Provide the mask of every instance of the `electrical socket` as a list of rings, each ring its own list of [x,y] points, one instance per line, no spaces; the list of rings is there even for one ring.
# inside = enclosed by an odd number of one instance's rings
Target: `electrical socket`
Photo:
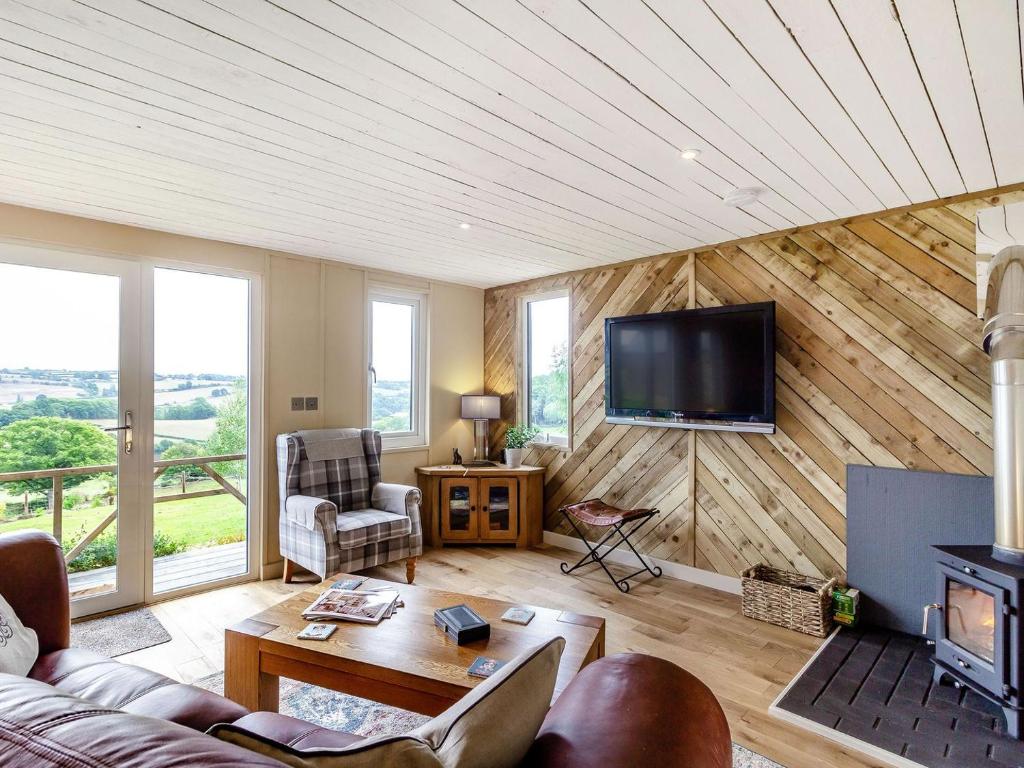
[[[310,411],[318,411],[318,397],[305,397],[305,410]]]
[[[305,410],[305,398],[301,397],[291,397],[291,411],[301,411]]]

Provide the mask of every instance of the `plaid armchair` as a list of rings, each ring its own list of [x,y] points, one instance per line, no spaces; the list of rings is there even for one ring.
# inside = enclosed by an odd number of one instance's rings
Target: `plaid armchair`
[[[372,429],[332,429],[302,431],[280,435],[276,439],[280,497],[280,548],[285,561],[284,581],[291,581],[295,563],[324,578],[339,572],[352,572],[378,565],[405,559],[407,581],[413,583],[416,557],[422,553],[422,531],[420,517],[421,494],[418,488],[380,482],[381,435]]]

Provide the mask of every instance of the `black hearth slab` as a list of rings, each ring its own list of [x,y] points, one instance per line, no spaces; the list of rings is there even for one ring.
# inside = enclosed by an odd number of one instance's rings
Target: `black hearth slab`
[[[944,741],[926,737],[917,739],[908,740],[902,756],[912,761],[928,766],[939,765],[944,766],[955,765],[967,767],[972,765],[972,762],[958,763],[950,763],[948,759],[949,745]],[[984,754],[975,754],[975,759],[986,759]],[[967,756],[967,760],[971,761],[971,756]]]
[[[839,715],[832,714],[822,709],[809,704],[797,703],[788,704],[789,710],[794,714],[825,726],[828,728],[835,728],[841,719]]]
[[[906,745],[905,739],[900,735],[887,734],[879,731],[870,724],[860,721],[854,721],[844,718],[836,725],[836,730],[862,741],[869,741],[880,747],[896,754],[900,753]]]
[[[928,768],[1021,768],[1024,764],[1024,743],[1005,736],[1005,721],[1000,708],[971,691],[933,683],[931,649],[923,639],[866,625],[855,631],[841,629],[825,646],[772,707],[773,712],[827,735],[852,748],[871,746]]]
[[[952,739],[955,726],[957,722],[957,718],[952,713],[937,713],[933,716],[915,717],[913,727],[916,732],[922,735],[930,735],[944,740]]]
[[[1017,768],[1024,764],[1019,753],[1013,749],[1012,744],[1006,742],[1011,740],[1009,740],[993,745],[991,757],[994,761],[999,761],[1004,764],[1013,766]]]

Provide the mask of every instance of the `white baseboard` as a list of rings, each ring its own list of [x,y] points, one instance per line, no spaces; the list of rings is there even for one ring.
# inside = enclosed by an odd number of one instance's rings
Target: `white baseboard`
[[[741,594],[741,582],[739,578],[723,575],[686,565],[654,558],[647,558],[661,568],[664,574],[680,580],[704,586],[721,591],[736,594]],[[582,541],[577,538],[544,530],[543,543],[582,553],[587,551]],[[608,556],[608,562],[636,567],[634,554],[626,548],[617,550]],[[610,548],[606,546],[601,549],[602,553]]]

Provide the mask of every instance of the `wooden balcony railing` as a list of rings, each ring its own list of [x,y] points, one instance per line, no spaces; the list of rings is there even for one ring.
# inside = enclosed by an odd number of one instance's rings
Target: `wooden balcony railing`
[[[187,492],[184,474],[182,478],[182,491],[178,493],[154,496],[154,504],[226,494],[231,495],[246,505],[246,496],[211,466],[216,463],[246,459],[246,454],[225,454],[154,461],[154,481],[174,466],[195,466],[221,487],[202,491]],[[117,464],[0,473],[0,483],[50,478],[52,483],[53,537],[62,542],[62,529],[64,478],[68,476],[89,475],[116,472]],[[65,553],[65,561],[70,563],[117,518],[117,506],[69,551]]]

